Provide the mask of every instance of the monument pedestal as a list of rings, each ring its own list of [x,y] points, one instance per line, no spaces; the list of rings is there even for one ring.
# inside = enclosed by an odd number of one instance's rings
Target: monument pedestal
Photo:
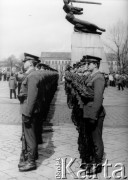
[[[88,33],[77,32],[73,32],[71,41],[72,45],[71,46],[71,63],[73,64],[80,61],[81,60],[83,56],[88,55],[96,56],[102,58],[101,64],[100,67],[100,71],[107,73],[109,73],[109,70],[108,65],[104,51],[103,45],[101,39],[101,35]]]

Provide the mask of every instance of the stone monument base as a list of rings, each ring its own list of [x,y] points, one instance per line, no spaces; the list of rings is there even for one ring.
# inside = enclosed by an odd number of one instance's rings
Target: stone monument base
[[[106,54],[105,56],[103,45],[101,40],[101,36],[97,34],[86,33],[78,32],[73,32],[71,42],[71,64],[73,64],[80,61],[84,55],[89,55],[96,56],[102,58],[101,64],[100,67],[100,71],[102,72],[109,73],[108,62],[107,64]]]

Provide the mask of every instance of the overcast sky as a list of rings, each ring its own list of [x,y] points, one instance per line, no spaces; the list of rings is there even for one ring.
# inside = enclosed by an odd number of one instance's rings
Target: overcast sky
[[[65,18],[65,13],[62,8],[63,6],[63,0],[0,0],[0,60],[9,56],[13,54],[18,58],[22,53],[27,52],[35,55],[40,56],[42,51],[71,51],[71,35],[73,31],[73,25],[68,22]],[[106,31],[101,37],[103,40],[110,27],[117,23],[119,20],[125,22],[123,23],[128,23],[128,0],[89,0],[87,1],[100,2],[102,3],[102,5],[98,5],[78,4],[74,3],[74,6],[80,7],[84,7],[84,14],[80,16],[77,16],[77,18],[85,20],[95,24],[101,27],[106,29]]]

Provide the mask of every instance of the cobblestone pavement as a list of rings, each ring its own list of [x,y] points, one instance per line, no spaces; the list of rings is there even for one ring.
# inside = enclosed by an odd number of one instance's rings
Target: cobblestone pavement
[[[71,167],[74,173],[67,173],[67,179],[71,180],[75,178],[77,173],[79,169],[80,162],[77,143],[78,133],[74,125],[71,120],[71,110],[67,108],[66,101],[66,94],[65,96],[63,85],[60,85],[51,104],[50,111],[47,118],[47,122],[43,130],[43,144],[39,146],[39,159],[37,160],[37,164],[38,168],[34,171],[23,173],[19,172],[17,166],[21,149],[21,144],[20,140],[21,132],[21,118],[19,114],[19,103],[17,99],[9,99],[8,82],[0,82],[0,180],[26,180],[30,179],[35,180],[54,180],[57,169],[57,158],[67,158],[67,163],[73,158],[77,158]],[[113,165],[108,167],[108,176],[112,176],[112,172],[121,169],[120,165],[115,163],[121,163],[125,165],[126,176],[128,176],[128,115],[127,111],[128,107],[128,88],[123,91],[119,91],[115,88],[109,87],[105,89],[104,100],[104,104],[107,114],[104,123],[103,137],[104,141],[106,156],[109,163]],[[106,175],[103,170],[103,172],[97,176],[97,179],[104,180]],[[121,174],[119,171],[115,176],[120,176]],[[123,179],[123,172],[121,179]],[[83,179],[90,179],[87,177]],[[94,176],[92,179],[96,179]],[[115,179],[113,176],[111,179]]]

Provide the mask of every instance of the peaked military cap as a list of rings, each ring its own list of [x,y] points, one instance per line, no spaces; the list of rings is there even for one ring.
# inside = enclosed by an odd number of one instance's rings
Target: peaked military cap
[[[38,66],[39,66],[42,67],[40,66],[46,67],[47,65],[42,63],[41,61],[39,64],[38,62]]]
[[[87,63],[87,59],[86,56],[83,56],[81,60],[80,61],[81,64],[83,65]]]
[[[83,56],[83,61],[88,62],[100,62],[102,59],[99,57],[87,55],[85,56]]]
[[[83,57],[80,61],[81,66],[86,64],[87,61],[86,61]]]
[[[84,64],[81,62],[77,62],[76,65],[78,69],[80,67]]]
[[[70,70],[72,68],[69,64],[67,65],[65,70]]]
[[[38,63],[40,62],[39,58],[40,57],[36,56],[26,53],[24,53],[24,57],[25,57],[23,61],[21,62],[27,62],[25,61],[33,60]]]
[[[49,66],[41,62],[39,63],[38,64],[39,67],[44,67],[44,69],[48,69],[49,67]]]
[[[73,68],[76,68],[77,65],[74,63],[73,66]]]

